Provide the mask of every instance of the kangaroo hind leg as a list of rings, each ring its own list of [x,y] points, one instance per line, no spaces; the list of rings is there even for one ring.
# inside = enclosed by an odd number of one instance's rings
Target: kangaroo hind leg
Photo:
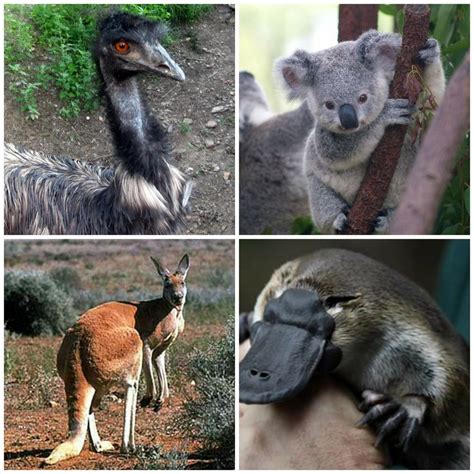
[[[55,464],[63,460],[71,458],[79,455],[83,447],[87,430],[88,422],[88,416],[95,390],[94,388],[85,382],[82,386],[77,387],[77,384],[68,384],[66,381],[66,395],[68,407],[68,436],[67,440],[56,447],[51,453],[44,463],[50,465]]]
[[[100,405],[100,401],[104,393],[98,390],[97,390],[94,396],[91,407],[88,417],[88,425],[89,441],[91,446],[94,451],[98,453],[102,452],[111,451],[115,449],[112,443],[108,441],[101,440],[98,433],[96,425],[95,416],[93,410]]]

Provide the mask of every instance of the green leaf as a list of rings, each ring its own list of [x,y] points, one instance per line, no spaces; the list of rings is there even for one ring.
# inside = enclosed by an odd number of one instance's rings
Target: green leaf
[[[394,16],[396,15],[398,10],[396,6],[394,5],[379,5],[379,12],[390,16]]]
[[[468,214],[470,215],[470,188],[467,188],[464,192],[463,198],[464,196],[464,202],[465,208]]]
[[[444,235],[454,235],[458,234],[458,231],[460,227],[460,224],[454,224],[442,230],[441,234]]]
[[[439,11],[435,28],[433,35],[443,46],[448,44],[455,27],[454,15],[456,11],[456,5],[441,5]]]

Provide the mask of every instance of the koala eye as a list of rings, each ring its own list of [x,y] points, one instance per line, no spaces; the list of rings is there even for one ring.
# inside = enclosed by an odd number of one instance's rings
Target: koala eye
[[[359,103],[365,103],[367,100],[367,95],[365,94],[361,94],[358,99]]]
[[[335,103],[331,101],[326,101],[325,104],[324,104],[327,109],[332,110],[335,108]]]

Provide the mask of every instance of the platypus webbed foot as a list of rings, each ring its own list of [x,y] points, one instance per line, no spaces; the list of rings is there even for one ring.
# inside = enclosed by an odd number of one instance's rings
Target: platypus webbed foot
[[[360,427],[366,425],[373,427],[377,433],[376,446],[379,446],[383,441],[387,440],[400,447],[406,452],[410,447],[417,435],[426,409],[426,403],[423,397],[412,395],[402,397],[401,401],[397,401],[387,395],[378,393],[370,390],[367,390],[362,393],[363,402],[359,405],[359,409],[366,414],[356,424]]]

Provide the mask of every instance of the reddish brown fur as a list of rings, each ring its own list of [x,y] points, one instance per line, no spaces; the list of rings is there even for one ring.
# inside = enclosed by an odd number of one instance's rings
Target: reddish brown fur
[[[74,326],[67,331],[57,356],[57,366],[59,374],[64,382],[68,408],[69,428],[69,439],[57,447],[45,462],[49,464],[53,464],[63,459],[78,455],[83,445],[86,433],[89,413],[98,406],[103,395],[107,393],[112,386],[117,385],[135,390],[131,392],[135,398],[129,405],[135,407],[138,381],[142,365],[144,346],[153,351],[158,350],[160,354],[173,342],[184,327],[182,312],[184,296],[178,307],[171,303],[171,298],[176,292],[185,291],[185,278],[189,259],[185,256],[187,264],[184,271],[163,276],[165,282],[164,297],[149,301],[139,302],[108,302],[89,310],[83,314]],[[133,449],[133,420],[131,426],[131,441],[123,441],[122,447]],[[99,447],[101,443],[99,439],[96,443]],[[134,418],[134,407],[131,416]]]

